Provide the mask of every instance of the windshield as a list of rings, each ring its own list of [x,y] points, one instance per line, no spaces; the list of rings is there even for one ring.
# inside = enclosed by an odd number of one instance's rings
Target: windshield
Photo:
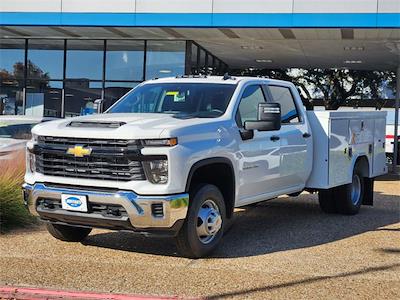
[[[126,95],[107,111],[107,113],[162,113],[178,115],[190,117],[205,117],[207,118],[218,117],[224,114],[237,85],[229,84],[201,83],[160,83],[158,84],[147,84],[138,87]]]
[[[9,138],[18,139],[29,140],[31,137],[31,130],[36,124],[37,123],[20,124],[1,122],[0,123],[0,138]]]

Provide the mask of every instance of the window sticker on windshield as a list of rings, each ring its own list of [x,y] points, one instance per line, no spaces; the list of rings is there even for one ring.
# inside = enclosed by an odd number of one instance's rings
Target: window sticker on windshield
[[[166,94],[166,96],[173,96],[174,98],[174,102],[185,102],[185,93],[183,92],[184,93],[180,93],[177,91],[168,91]]]

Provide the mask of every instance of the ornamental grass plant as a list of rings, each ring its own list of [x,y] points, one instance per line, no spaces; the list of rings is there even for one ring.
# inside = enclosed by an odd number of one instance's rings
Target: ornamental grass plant
[[[12,159],[0,160],[0,233],[3,233],[13,228],[25,226],[35,222],[36,218],[31,215],[25,207],[24,204],[21,187],[24,181],[25,165],[25,153],[21,151],[13,155]]]

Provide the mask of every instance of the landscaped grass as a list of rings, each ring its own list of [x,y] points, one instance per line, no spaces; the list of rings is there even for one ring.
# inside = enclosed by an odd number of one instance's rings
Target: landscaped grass
[[[35,222],[36,218],[30,215],[27,209],[25,208],[22,195],[21,186],[23,184],[25,169],[25,156],[23,152],[17,154],[10,160],[0,160],[0,232],[4,232],[16,227],[24,226]]]

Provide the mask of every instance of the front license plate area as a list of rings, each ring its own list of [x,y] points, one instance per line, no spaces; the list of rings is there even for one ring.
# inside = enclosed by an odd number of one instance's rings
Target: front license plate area
[[[61,199],[62,209],[63,209],[71,211],[88,212],[87,197],[88,196],[80,195],[63,194],[61,195]]]

